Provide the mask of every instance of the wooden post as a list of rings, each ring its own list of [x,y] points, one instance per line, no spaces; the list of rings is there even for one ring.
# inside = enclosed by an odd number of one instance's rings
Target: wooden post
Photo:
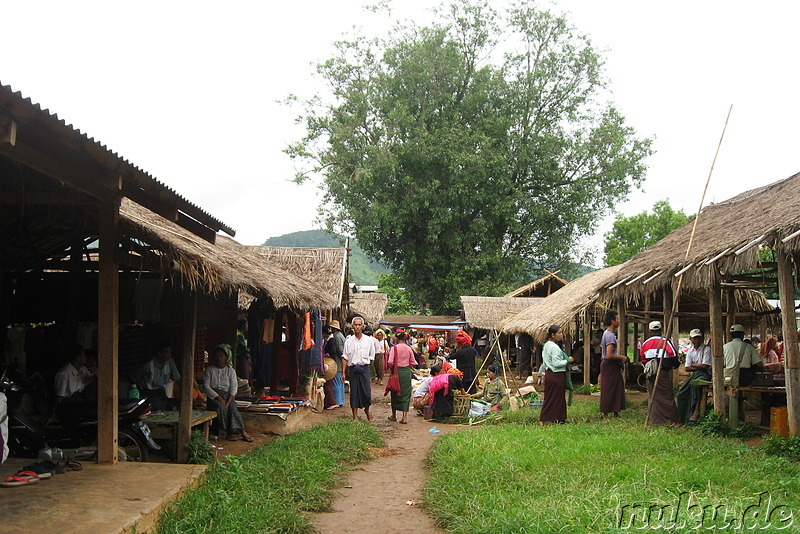
[[[725,421],[725,393],[724,388],[723,327],[721,299],[722,293],[718,268],[715,264],[709,267],[714,270],[712,285],[708,292],[710,332],[710,343],[713,355],[712,368],[713,396],[714,409]]]
[[[193,399],[194,367],[194,360],[197,314],[197,294],[193,292],[183,295],[183,327],[182,346],[183,350],[180,373],[181,377],[181,395],[178,428],[176,461],[180,463],[187,463],[188,455],[186,448],[191,436],[191,423]]]
[[[777,253],[778,283],[781,309],[782,327],[784,338],[784,352],[787,401],[789,432],[793,436],[800,434],[800,350],[796,328],[796,313],[794,307],[795,284],[792,272],[792,258],[779,249]]]
[[[591,319],[591,311],[588,306],[584,313],[583,318],[584,359],[584,364],[583,368],[584,374],[583,381],[584,385],[590,384],[591,374],[591,343],[590,345],[591,335],[590,325]]]
[[[626,315],[626,299],[620,299],[618,303],[618,311],[620,323],[618,334],[618,344],[619,344],[617,353],[627,357],[628,339],[628,327]]]
[[[98,306],[98,463],[113,464],[118,463],[117,435],[118,429],[118,349],[119,295],[119,268],[116,256],[119,238],[119,201],[114,202],[101,202],[99,209],[99,271]]]
[[[727,311],[725,330],[726,341],[731,341],[730,330],[731,326],[736,323],[736,306],[734,288],[726,288],[726,313]]]
[[[651,309],[651,297],[650,293],[646,293],[644,296],[643,312],[644,318],[642,332],[642,342],[644,343],[649,336],[649,323],[651,320],[650,307]]]
[[[638,350],[638,344],[637,340],[640,338],[639,327],[640,323],[634,320],[633,325],[633,337],[632,346],[634,358],[634,361],[638,361],[639,357]]]

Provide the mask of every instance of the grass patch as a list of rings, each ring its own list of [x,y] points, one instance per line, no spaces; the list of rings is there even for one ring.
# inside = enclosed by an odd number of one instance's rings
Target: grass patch
[[[431,473],[424,496],[435,519],[452,533],[630,532],[619,526],[620,516],[626,518],[624,506],[679,506],[687,527],[672,530],[687,531],[699,519],[687,512],[690,505],[721,506],[731,514],[726,520],[741,516],[747,507],[758,503],[758,495],[766,491],[773,505],[784,505],[797,516],[800,511],[800,466],[781,457],[766,455],[762,449],[753,449],[734,439],[700,435],[695,430],[658,427],[644,429],[642,409],[626,410],[620,418],[601,424],[597,403],[577,401],[568,411],[569,424],[539,427],[530,413],[509,413],[504,423],[440,437],[427,457]],[[708,516],[700,530],[726,525],[723,515],[714,520]]]
[[[383,445],[379,430],[366,422],[343,419],[278,439],[259,447],[240,457],[228,456],[228,462],[215,464],[207,470],[205,481],[198,487],[187,492],[162,514],[159,533],[239,533],[243,534],[266,533],[312,533],[313,527],[303,511],[322,511],[327,509],[331,500],[331,489],[335,484],[334,474],[349,466],[370,457],[367,447],[378,447]]]

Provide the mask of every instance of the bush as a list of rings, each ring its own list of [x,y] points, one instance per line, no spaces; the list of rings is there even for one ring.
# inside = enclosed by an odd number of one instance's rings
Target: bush
[[[193,464],[207,464],[211,462],[215,459],[215,455],[210,443],[203,435],[201,431],[196,430],[191,432],[191,437],[186,446],[188,454],[188,463]]]
[[[800,461],[800,436],[794,436],[786,437],[778,435],[769,435],[764,440],[763,446],[766,453],[772,456],[780,456],[793,461]]]
[[[704,436],[711,436],[730,437],[740,439],[749,439],[755,435],[755,428],[753,424],[748,422],[740,422],[735,428],[731,428],[723,419],[722,414],[717,412],[707,412],[694,427]]]

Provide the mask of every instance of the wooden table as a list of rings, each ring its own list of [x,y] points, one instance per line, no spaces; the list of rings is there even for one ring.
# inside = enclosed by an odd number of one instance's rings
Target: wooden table
[[[171,458],[177,460],[178,425],[179,411],[167,411],[152,415],[143,421],[150,427],[153,439],[167,439],[171,440],[173,448]],[[190,428],[202,425],[203,436],[206,440],[209,436],[209,426],[212,419],[217,417],[217,413],[214,411],[192,410]]]
[[[743,393],[758,393],[762,400],[761,405],[761,417],[760,426],[769,428],[770,424],[770,404],[763,401],[763,394],[779,394],[786,395],[786,388],[782,386],[726,386],[726,395],[732,398],[729,404],[729,419],[731,426],[736,426],[739,421],[739,401]]]

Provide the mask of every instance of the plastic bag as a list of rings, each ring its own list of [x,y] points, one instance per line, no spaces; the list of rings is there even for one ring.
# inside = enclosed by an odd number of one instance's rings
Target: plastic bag
[[[469,412],[469,418],[476,418],[481,417],[490,412],[491,406],[487,403],[480,401],[472,401]]]

